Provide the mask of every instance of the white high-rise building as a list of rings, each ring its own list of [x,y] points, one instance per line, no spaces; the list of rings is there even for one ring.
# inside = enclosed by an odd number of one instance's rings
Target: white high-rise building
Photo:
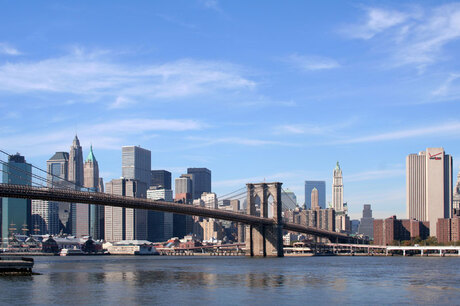
[[[407,215],[409,219],[416,219],[419,221],[430,221],[430,236],[436,236],[436,225],[439,218],[449,218],[452,213],[452,157],[444,152],[444,148],[428,148],[418,154],[411,154],[406,157],[406,203]]]
[[[218,201],[217,196],[215,193],[209,192],[203,192],[201,196],[201,200],[203,201],[206,208],[215,209],[219,208],[218,207]]]
[[[332,208],[334,208],[336,212],[340,212],[343,211],[343,202],[344,204],[343,198],[344,200],[343,193],[343,182],[342,171],[340,167],[339,162],[337,162],[336,166],[333,172],[332,196]]]

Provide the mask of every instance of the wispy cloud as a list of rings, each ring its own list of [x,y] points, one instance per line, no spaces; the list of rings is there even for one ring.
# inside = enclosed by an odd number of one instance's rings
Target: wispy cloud
[[[243,68],[224,62],[202,61],[185,59],[158,64],[149,64],[138,66],[121,64],[110,60],[110,56],[105,53],[88,53],[77,49],[72,53],[65,56],[33,62],[10,62],[0,66],[0,92],[27,93],[39,92],[52,93],[63,93],[89,97],[96,99],[107,97],[112,100],[116,98],[131,99],[142,97],[150,99],[155,98],[169,99],[186,97],[219,91],[237,91],[254,88],[257,83],[243,76]],[[122,105],[121,101],[118,102],[111,106]]]
[[[347,175],[346,180],[348,182],[357,182],[373,180],[379,179],[378,180],[400,176],[404,176],[405,174],[405,169],[386,169],[382,170],[375,170],[362,172],[353,174]]]
[[[213,10],[217,12],[222,12],[222,10],[220,6],[218,1],[216,0],[200,0],[200,2],[205,8]]]
[[[224,180],[213,182],[213,187],[221,187],[219,188],[225,187],[229,188],[239,186],[245,186],[246,183],[255,182],[261,182],[268,181],[266,182],[275,181],[282,181],[289,178],[296,177],[298,173],[292,172],[282,172],[278,173],[274,173],[264,176],[258,176],[243,178]]]
[[[188,140],[192,140],[195,142],[200,142],[199,146],[207,146],[219,144],[230,144],[248,146],[265,146],[269,145],[284,146],[298,146],[298,144],[291,143],[271,140],[257,139],[241,137],[227,137],[215,138],[193,137],[187,137]]]
[[[340,67],[340,64],[336,60],[329,58],[320,56],[308,55],[304,55],[292,54],[288,56],[283,60],[288,63],[297,69],[304,71],[308,71],[323,70],[332,69]]]
[[[334,143],[341,143],[345,144],[362,143],[385,141],[404,139],[416,137],[427,136],[443,135],[450,134],[455,134],[460,135],[460,122],[450,122],[452,123],[440,124],[433,124],[426,127],[402,130],[385,133],[376,134],[365,136],[345,139]]]
[[[366,8],[366,17],[364,23],[355,25],[348,25],[343,27],[340,31],[346,35],[353,38],[366,39],[371,39],[376,35],[388,29],[401,24],[408,19],[409,15],[395,10],[387,10],[379,8]]]
[[[440,87],[439,87],[433,91],[432,90],[432,95],[435,97],[443,98],[456,97],[460,95],[460,91],[458,89],[456,90],[452,90],[452,83],[458,79],[460,78],[460,74],[450,74],[448,78],[442,83]]]
[[[144,135],[149,133],[170,131],[175,132],[193,131],[204,129],[207,125],[199,121],[184,119],[186,120],[172,119],[155,119],[135,118],[137,119],[114,120],[96,124],[86,123],[84,127],[78,130],[79,137],[83,145],[88,146],[91,142],[97,145],[98,149],[119,150],[122,145],[126,145],[132,142],[133,136]],[[67,150],[69,145],[69,136],[74,134],[75,130],[64,128],[57,131],[38,130],[33,132],[17,134],[13,133],[4,134],[0,134],[0,143],[3,144],[3,148],[20,152],[25,153],[29,156],[36,156],[50,153],[50,147],[53,150]]]
[[[381,45],[386,46],[387,52],[391,52],[393,63],[390,65],[397,66],[411,64],[416,65],[421,72],[428,65],[438,61],[445,60],[445,56],[442,56],[444,47],[449,43],[460,38],[460,3],[453,3],[440,6],[429,10],[420,8],[410,11],[406,11],[388,10],[380,8],[372,8],[366,9],[366,21],[361,24],[347,26],[341,31],[350,37],[368,40],[373,39],[382,39]]]
[[[13,56],[21,55],[21,52],[17,49],[6,43],[1,43],[0,41],[0,54],[3,54]]]

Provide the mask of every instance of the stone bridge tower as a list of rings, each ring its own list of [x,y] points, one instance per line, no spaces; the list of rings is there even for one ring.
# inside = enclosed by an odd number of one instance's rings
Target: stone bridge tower
[[[269,205],[268,200],[271,195],[273,199],[272,212],[272,217],[275,222],[274,225],[252,225],[246,226],[246,249],[250,252],[250,256],[274,256],[283,257],[283,241],[282,230],[283,232],[282,219],[281,183],[277,182],[273,183],[267,183],[247,184],[247,215],[256,215],[256,198],[260,198],[260,217],[269,218]]]

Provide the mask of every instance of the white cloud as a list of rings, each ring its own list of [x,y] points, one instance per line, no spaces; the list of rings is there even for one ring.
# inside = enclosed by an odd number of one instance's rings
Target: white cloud
[[[73,53],[65,56],[33,62],[9,62],[0,66],[0,92],[27,93],[43,92],[48,93],[64,93],[90,97],[94,99],[108,97],[114,99],[121,97],[126,100],[140,97],[149,98],[180,98],[220,91],[239,91],[243,89],[251,89],[255,87],[255,82],[244,77],[241,68],[226,62],[208,61],[200,61],[189,59],[185,59],[159,64],[140,65],[140,66],[121,64],[110,60],[106,52],[85,53],[77,48]]]
[[[97,145],[98,149],[119,150],[122,145],[130,145],[133,140],[134,136],[143,135],[147,133],[166,131],[179,132],[204,129],[206,125],[198,121],[193,120],[159,119],[154,119],[136,118],[138,119],[115,120],[103,123],[93,124],[87,123],[84,128],[78,129],[78,135],[83,146],[88,146],[92,143]],[[0,142],[4,149],[22,152],[28,156],[37,156],[50,153],[50,147],[53,151],[58,150],[67,150],[70,144],[69,135],[75,134],[75,130],[69,129],[63,129],[56,131],[49,131],[39,130],[29,133],[13,134],[15,133],[0,134]]]
[[[452,92],[452,83],[456,80],[460,78],[460,74],[450,74],[450,76],[445,80],[441,86],[436,89],[437,90],[432,91],[432,95],[437,97],[441,97],[452,96],[452,95],[456,96],[460,92]]]
[[[362,24],[347,26],[341,31],[350,37],[368,40],[373,39],[381,39],[380,45],[384,47],[378,49],[388,52],[392,55],[392,62],[391,66],[397,66],[411,64],[416,65],[419,70],[423,71],[427,65],[445,59],[442,53],[444,47],[449,43],[460,38],[460,4],[457,3],[443,5],[429,10],[418,9],[406,12],[394,10],[387,10],[379,8],[371,8],[367,9],[367,20]],[[455,53],[451,56],[457,56]]]
[[[303,55],[293,54],[284,59],[284,60],[292,65],[296,68],[304,71],[308,71],[323,70],[332,69],[340,67],[340,64],[335,60],[330,58],[318,56],[308,55]]]
[[[222,12],[222,9],[221,9],[217,0],[200,0],[201,3],[205,8],[213,10],[217,12]]]
[[[193,137],[186,138],[195,142],[199,142],[199,146],[207,146],[219,144],[231,144],[249,146],[264,146],[268,145],[287,146],[297,146],[296,144],[278,141],[258,139],[239,137],[227,137],[215,138]]]
[[[439,135],[454,134],[460,135],[460,122],[450,122],[452,123],[440,124],[433,124],[433,125],[420,128],[402,130],[365,136],[346,139],[336,142],[337,143],[349,144],[356,143],[362,143],[383,141],[396,140],[416,137],[427,136]]]
[[[118,96],[114,102],[110,105],[109,106],[110,109],[115,109],[124,108],[136,103],[132,100],[121,96]]]
[[[367,8],[366,11],[367,13],[366,20],[363,24],[346,26],[340,31],[352,38],[369,39],[373,38],[377,34],[402,23],[408,19],[409,15],[393,10],[387,10],[379,8]]]
[[[0,43],[0,54],[3,54],[13,56],[21,55],[21,52],[15,48],[10,45],[6,43]]]
[[[356,182],[374,180],[378,179],[378,180],[400,176],[404,176],[406,174],[405,169],[386,169],[384,170],[379,170],[367,171],[353,174],[347,175],[346,180],[348,182]]]

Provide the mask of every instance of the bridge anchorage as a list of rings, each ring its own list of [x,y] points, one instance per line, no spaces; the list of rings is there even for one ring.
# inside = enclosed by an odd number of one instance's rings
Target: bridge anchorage
[[[270,256],[284,257],[283,242],[282,204],[281,197],[281,187],[282,183],[277,182],[273,183],[267,183],[247,184],[247,215],[256,215],[256,199],[260,198],[260,217],[269,218],[269,197],[273,197],[273,202],[271,206],[271,215],[274,221],[272,225],[263,224],[246,226],[246,248],[249,252],[249,256],[261,256],[265,257]]]

